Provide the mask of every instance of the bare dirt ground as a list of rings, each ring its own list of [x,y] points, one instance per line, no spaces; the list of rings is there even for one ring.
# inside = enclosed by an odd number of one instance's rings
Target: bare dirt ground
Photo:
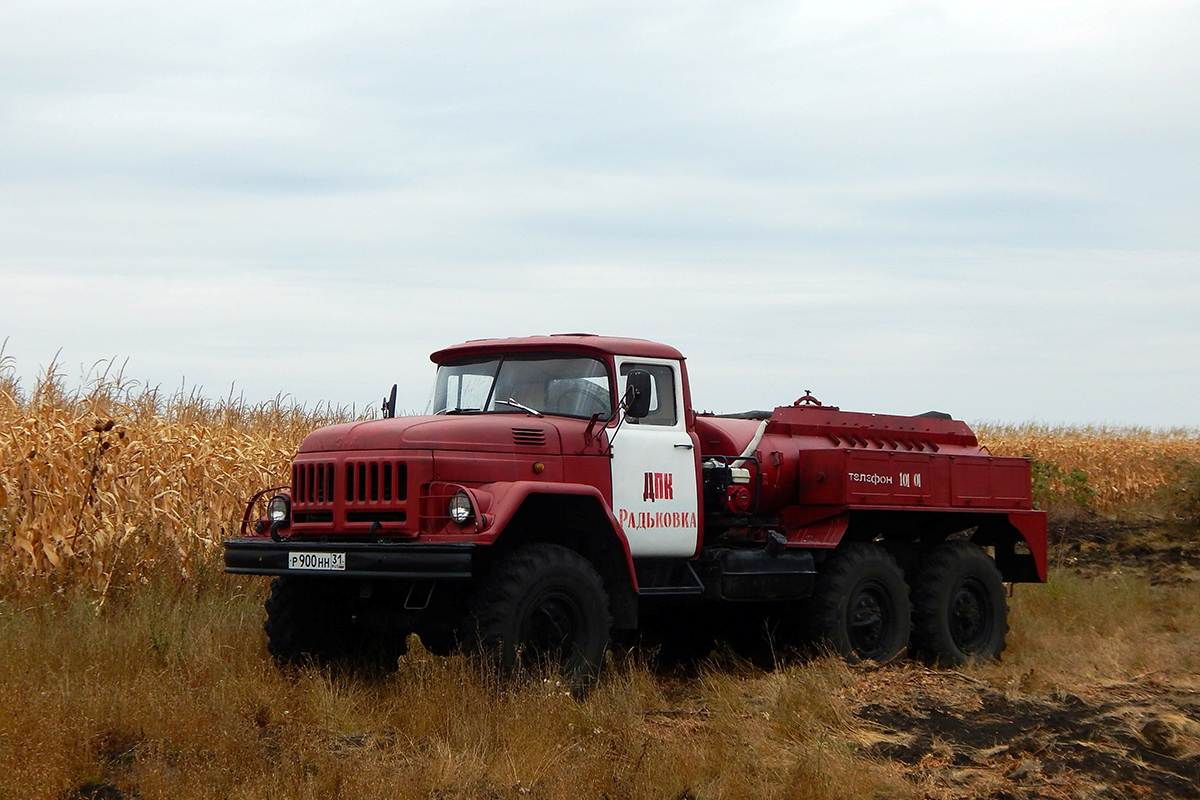
[[[1200,539],[1174,534],[1156,522],[1116,522],[1098,519],[1080,518],[1056,522],[1051,529],[1051,557],[1053,566],[1073,570],[1086,575],[1110,573],[1115,570],[1124,570],[1144,575],[1154,584],[1200,584]]]
[[[852,689],[858,717],[867,724],[864,743],[873,755],[899,763],[907,776],[931,798],[981,797],[999,800],[1035,798],[1200,798],[1200,697],[1195,688],[1148,676],[1138,681],[1082,687],[1076,692],[1039,697],[1018,687],[1000,689],[961,674],[941,672],[913,666],[881,672],[877,680],[858,680]]]
[[[1078,686],[1069,691],[1037,692],[1029,675],[1005,686],[967,675],[910,664],[863,674],[849,689],[857,718],[863,723],[863,744],[873,755],[897,764],[928,798],[993,798],[997,800],[1031,800],[1035,798],[1200,798],[1200,676],[1151,673],[1122,682]],[[1058,567],[1089,575],[1123,570],[1145,575],[1154,584],[1182,584],[1200,589],[1200,544],[1158,534],[1152,526],[1079,520],[1056,525],[1054,553]]]

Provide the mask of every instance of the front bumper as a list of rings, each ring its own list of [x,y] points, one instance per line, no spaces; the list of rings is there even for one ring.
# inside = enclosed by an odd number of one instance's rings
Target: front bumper
[[[292,575],[348,577],[369,577],[430,580],[465,580],[472,578],[472,554],[476,546],[470,543],[433,544],[348,542],[344,543],[312,542],[276,542],[269,539],[237,538],[224,542],[224,560],[226,573],[261,575]],[[344,569],[333,570],[289,569],[290,553],[321,554],[344,554]]]

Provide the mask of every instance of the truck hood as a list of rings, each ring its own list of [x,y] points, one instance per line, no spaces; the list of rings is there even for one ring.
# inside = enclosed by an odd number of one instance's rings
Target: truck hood
[[[559,418],[541,418],[520,414],[480,414],[468,416],[427,416],[401,417],[342,424],[318,429],[304,439],[299,449],[300,453],[411,449],[460,450],[509,453],[528,451],[545,452],[547,448],[561,452],[560,426],[583,429],[587,423],[579,420]]]

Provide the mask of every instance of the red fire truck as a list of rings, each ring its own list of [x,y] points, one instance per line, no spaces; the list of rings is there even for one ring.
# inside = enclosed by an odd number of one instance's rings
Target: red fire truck
[[[853,660],[888,661],[909,652],[952,665],[1000,657],[1007,631],[1006,583],[1046,580],[1046,517],[1032,507],[1030,462],[989,454],[966,424],[939,413],[897,416],[841,411],[806,395],[773,411],[718,415],[693,411],[685,358],[673,347],[642,340],[574,334],[465,342],[433,353],[437,371],[430,407],[424,416],[396,417],[394,389],[380,419],[331,426],[310,433],[293,461],[290,486],[262,491],[248,505],[240,536],[224,543],[227,572],[274,576],[266,606],[269,649],[279,663],[357,659],[394,666],[413,632],[435,654],[465,648],[484,653],[508,670],[549,662],[575,687],[594,681],[612,639],[644,636],[662,652],[701,655],[722,637],[746,654],[778,653],[814,640]]]

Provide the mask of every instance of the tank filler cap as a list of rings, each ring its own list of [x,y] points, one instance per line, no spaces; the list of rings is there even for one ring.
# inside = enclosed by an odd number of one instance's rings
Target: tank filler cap
[[[812,395],[811,390],[806,389],[805,394],[793,403],[793,407],[798,407],[806,405],[810,405],[819,407],[823,405],[816,397]]]

